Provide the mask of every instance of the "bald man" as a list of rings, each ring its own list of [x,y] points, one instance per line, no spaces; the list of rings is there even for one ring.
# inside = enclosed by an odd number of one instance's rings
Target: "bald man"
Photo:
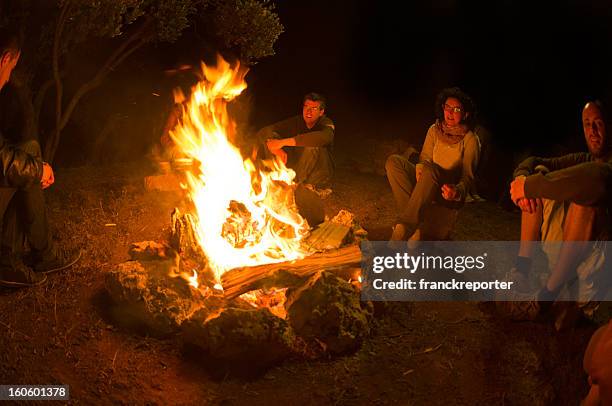
[[[508,304],[510,316],[516,319],[534,320],[547,305],[555,301],[567,282],[576,278],[579,283],[576,288],[579,301],[584,303],[600,300],[606,289],[605,282],[611,278],[604,273],[606,243],[610,238],[610,224],[607,209],[611,201],[609,184],[612,172],[610,140],[607,134],[605,111],[600,101],[586,103],[582,111],[582,122],[585,139],[589,152],[576,153],[554,158],[531,157],[522,162],[514,172],[514,180],[510,186],[512,201],[522,210],[521,227],[521,242],[515,268],[512,269],[508,278],[515,282],[517,296],[508,299],[516,302]],[[532,258],[541,241],[559,243],[542,245],[548,257],[551,272],[544,286],[532,295],[528,275],[531,268]]]
[[[582,405],[587,406],[612,405],[612,321],[594,333],[586,350],[583,363],[585,371],[588,375],[589,379],[590,390]]]

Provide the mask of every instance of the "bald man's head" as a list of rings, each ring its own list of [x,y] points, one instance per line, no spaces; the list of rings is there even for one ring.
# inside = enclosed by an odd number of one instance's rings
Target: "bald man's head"
[[[582,114],[582,121],[585,138],[589,151],[595,159],[603,159],[607,157],[609,153],[608,138],[607,136],[606,125],[603,108],[600,102],[588,102],[583,109]]]

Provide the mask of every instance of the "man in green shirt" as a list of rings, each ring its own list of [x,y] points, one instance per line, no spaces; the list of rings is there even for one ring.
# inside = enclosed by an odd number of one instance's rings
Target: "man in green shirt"
[[[517,282],[518,288],[528,290],[527,275],[530,270],[534,250],[540,241],[562,241],[557,244],[547,245],[556,247],[555,252],[547,252],[551,273],[546,282],[532,300],[512,303],[510,311],[512,317],[518,319],[534,319],[546,305],[555,301],[564,285],[575,276],[579,280],[578,294],[581,303],[600,299],[606,288],[604,269],[606,241],[610,239],[609,207],[611,202],[610,187],[612,171],[612,151],[607,133],[605,111],[600,101],[586,103],[582,112],[582,121],[585,139],[589,152],[576,153],[554,158],[531,157],[522,162],[515,171],[510,189],[512,201],[522,210],[521,229],[521,242],[516,265],[509,277]]]
[[[326,101],[322,95],[315,93],[309,93],[304,97],[302,115],[297,115],[261,129],[258,134],[259,139],[265,139],[267,148],[269,152],[280,158],[290,168],[296,172],[296,183],[311,185],[318,189],[330,188],[334,170],[334,164],[331,151],[333,143],[335,128],[333,121],[325,115]]]

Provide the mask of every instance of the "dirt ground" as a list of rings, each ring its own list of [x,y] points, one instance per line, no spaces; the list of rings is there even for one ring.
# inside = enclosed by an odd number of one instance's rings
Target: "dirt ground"
[[[182,352],[178,339],[155,339],[119,329],[105,316],[108,303],[103,290],[104,274],[116,264],[128,259],[127,250],[131,242],[165,239],[170,228],[170,211],[180,200],[172,193],[146,192],[143,186],[144,167],[135,165],[106,168],[88,167],[58,171],[55,184],[47,193],[50,217],[56,238],[66,247],[83,247],[84,257],[71,271],[51,276],[45,286],[20,290],[0,290],[0,384],[68,384],[72,404],[222,404],[226,405],[309,404],[370,404],[575,405],[586,392],[586,379],[581,367],[582,354],[595,327],[585,324],[559,334],[547,323],[514,323],[494,317],[474,303],[391,303],[379,318],[373,335],[356,354],[325,360],[292,359],[253,378],[218,373],[214,365],[203,365]],[[374,240],[387,239],[393,220],[393,200],[384,176],[358,174],[349,168],[340,168],[335,189],[326,209],[333,215],[342,208],[352,211]],[[464,240],[517,240],[519,231],[518,214],[504,211],[491,202],[469,204],[461,213],[454,239]]]

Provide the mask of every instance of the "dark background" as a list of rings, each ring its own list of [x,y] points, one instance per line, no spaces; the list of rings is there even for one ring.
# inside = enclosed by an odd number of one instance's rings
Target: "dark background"
[[[582,148],[579,117],[581,105],[590,97],[606,98],[610,91],[610,70],[612,22],[609,3],[602,1],[468,1],[435,0],[418,2],[313,1],[306,3],[282,2],[278,9],[286,31],[277,43],[277,55],[262,62],[255,67],[250,77],[257,101],[255,119],[264,123],[291,113],[299,107],[300,94],[316,89],[328,95],[330,100],[329,115],[337,121],[338,137],[350,137],[363,126],[377,136],[405,136],[415,143],[423,139],[427,126],[433,121],[433,103],[436,93],[443,87],[459,85],[475,99],[479,107],[481,120],[491,131],[497,143],[514,151],[523,147],[541,151],[552,142]]]
[[[519,157],[529,153],[548,155],[584,149],[580,123],[580,108],[588,98],[607,98],[610,93],[610,72],[612,25],[611,8],[606,1],[465,1],[439,0],[412,2],[306,1],[279,1],[277,10],[285,30],[275,45],[276,55],[264,59],[252,67],[247,77],[249,87],[241,101],[240,120],[249,124],[251,130],[301,112],[302,95],[311,91],[321,92],[329,98],[328,114],[336,123],[336,152],[350,154],[350,147],[366,140],[401,138],[419,146],[433,118],[435,93],[446,86],[460,86],[473,96],[480,110],[480,122],[489,130],[499,158],[496,162],[508,173]],[[189,74],[168,76],[164,71],[184,63],[197,64],[197,60],[212,56],[201,48],[191,31],[175,44],[151,47],[135,55],[80,104],[61,141],[56,162],[64,166],[132,160],[144,156],[158,137],[171,104],[171,89],[180,84],[187,90],[195,77]],[[76,79],[95,67],[99,46],[90,46],[69,60]]]

